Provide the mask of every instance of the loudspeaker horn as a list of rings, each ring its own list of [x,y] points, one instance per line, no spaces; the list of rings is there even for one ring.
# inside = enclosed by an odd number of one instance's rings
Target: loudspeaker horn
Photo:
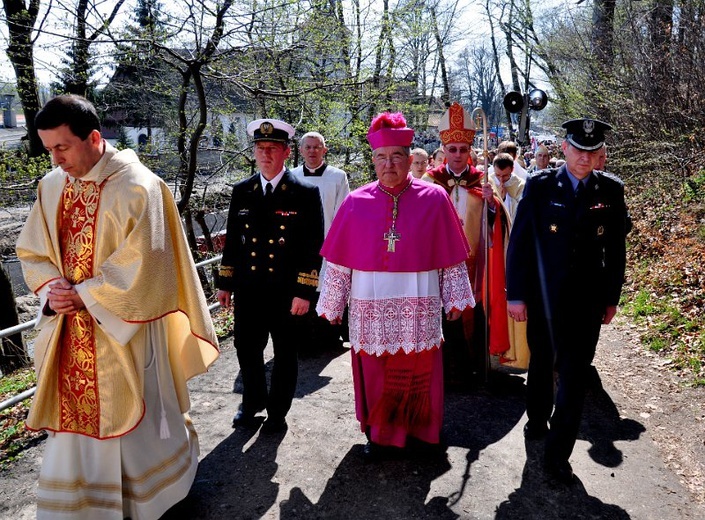
[[[528,103],[530,108],[534,110],[539,111],[546,107],[548,100],[546,93],[542,90],[538,89],[535,89],[529,92],[529,99]]]
[[[519,113],[522,109],[524,104],[523,97],[521,93],[515,91],[511,91],[505,95],[503,101],[503,105],[505,109],[511,113]]]

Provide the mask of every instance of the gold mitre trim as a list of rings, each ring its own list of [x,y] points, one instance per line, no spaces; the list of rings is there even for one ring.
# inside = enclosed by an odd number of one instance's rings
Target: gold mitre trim
[[[458,103],[454,102],[444,114],[441,119],[438,126],[442,144],[446,144],[456,142],[465,142],[471,144],[473,143],[476,130],[475,124],[470,114]]]

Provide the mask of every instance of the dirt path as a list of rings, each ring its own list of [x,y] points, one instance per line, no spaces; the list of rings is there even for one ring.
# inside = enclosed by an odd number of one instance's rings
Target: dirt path
[[[704,389],[684,388],[676,376],[637,346],[628,326],[605,328],[596,363],[603,385],[590,393],[579,441],[571,460],[580,482],[569,490],[551,487],[537,470],[540,447],[525,443],[521,432],[524,422],[524,377],[495,374],[490,387],[465,393],[447,392],[444,434],[449,447],[442,458],[416,457],[368,464],[360,457],[364,440],[354,416],[349,356],[347,351],[302,361],[299,390],[288,420],[290,429],[283,435],[269,435],[231,430],[230,422],[241,396],[231,391],[238,368],[231,342],[224,342],[222,356],[210,372],[191,381],[192,415],[201,443],[201,465],[190,496],[166,515],[164,519],[315,519],[319,518],[490,519],[705,519],[703,416]],[[41,458],[41,445],[31,449],[17,466],[0,474],[0,518],[22,519],[34,517],[34,490]]]

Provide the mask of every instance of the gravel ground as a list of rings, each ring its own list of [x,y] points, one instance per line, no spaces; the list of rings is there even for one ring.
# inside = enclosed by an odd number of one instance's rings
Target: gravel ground
[[[236,355],[229,339],[222,344],[222,356],[208,373],[191,380],[192,413],[201,443],[201,464],[190,495],[165,515],[164,519],[319,519],[375,518],[434,519],[695,519],[705,518],[703,420],[703,388],[688,388],[657,358],[648,355],[638,346],[629,325],[606,326],[595,363],[602,381],[590,392],[580,436],[571,460],[579,480],[569,489],[547,482],[539,470],[541,444],[525,443],[521,432],[524,422],[524,376],[493,373],[489,385],[463,392],[447,392],[444,434],[448,447],[443,457],[411,454],[377,463],[366,463],[361,455],[365,439],[354,416],[349,351],[341,351],[302,361],[298,392],[288,419],[289,431],[275,435],[231,429],[230,422],[239,402]],[[43,448],[41,444],[30,449],[17,465],[0,474],[0,518],[34,518],[34,491]]]

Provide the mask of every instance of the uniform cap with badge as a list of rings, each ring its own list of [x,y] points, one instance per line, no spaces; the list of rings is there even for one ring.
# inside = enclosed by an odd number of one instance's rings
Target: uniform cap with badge
[[[588,151],[594,151],[599,149],[604,145],[605,137],[605,132],[612,130],[612,126],[607,123],[598,120],[586,118],[581,118],[567,121],[562,124],[562,128],[566,129],[566,140],[577,149]]]
[[[253,137],[253,141],[268,141],[284,143],[288,145],[290,140],[295,135],[295,129],[287,123],[279,120],[265,118],[267,119],[258,119],[251,122],[247,125],[247,134]]]

